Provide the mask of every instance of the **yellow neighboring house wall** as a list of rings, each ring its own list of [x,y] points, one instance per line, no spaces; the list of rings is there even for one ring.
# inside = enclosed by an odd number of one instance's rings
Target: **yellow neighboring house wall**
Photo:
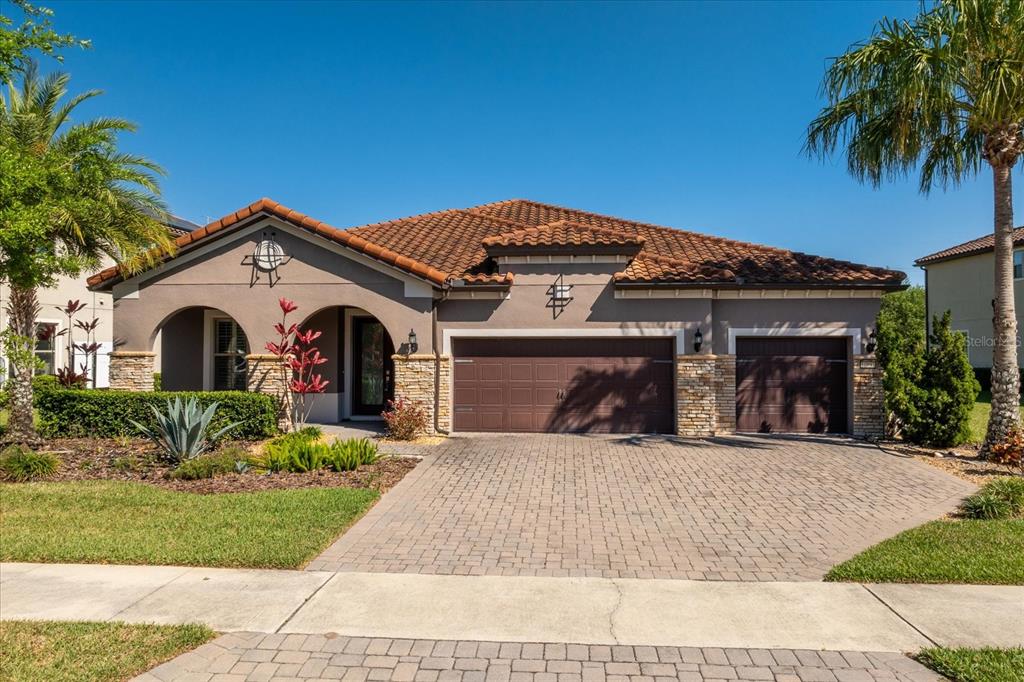
[[[976,368],[990,368],[992,364],[993,327],[992,322],[992,304],[994,288],[994,257],[992,252],[987,252],[926,265],[929,329],[931,325],[931,317],[950,309],[952,329],[965,332],[968,338],[968,352],[971,365]],[[1014,285],[1018,332],[1018,364],[1021,356],[1019,351],[1022,327],[1024,327],[1024,278],[1014,280]],[[1024,249],[1017,249],[1017,259],[1024,257]]]
[[[95,333],[95,340],[103,345],[98,354],[95,368],[90,366],[90,374],[94,374],[96,388],[109,386],[109,353],[113,348],[113,299],[111,294],[90,291],[84,281],[91,271],[78,278],[61,277],[56,286],[40,290],[38,296],[41,309],[38,322],[57,325],[58,330],[67,329],[67,317],[57,309],[66,306],[69,301],[78,300],[86,304],[85,308],[75,316],[75,320],[89,321],[96,317],[100,321]],[[69,337],[65,334],[56,338],[52,351],[54,355],[52,365],[56,368],[66,366]],[[0,283],[0,329],[5,329],[8,324],[7,306],[11,289],[7,283]],[[73,332],[74,343],[85,342],[85,331],[75,328]],[[0,349],[0,384],[6,376],[6,362]],[[154,366],[159,367],[160,340],[159,335],[153,347],[158,356]],[[110,266],[113,261],[104,261],[97,270]],[[82,359],[80,353],[76,361],[76,370]]]

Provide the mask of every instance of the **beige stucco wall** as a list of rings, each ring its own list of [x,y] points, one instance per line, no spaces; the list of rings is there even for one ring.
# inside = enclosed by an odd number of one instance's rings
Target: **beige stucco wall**
[[[398,346],[411,328],[417,331],[422,351],[431,349],[431,299],[424,297],[408,298],[404,282],[333,251],[320,237],[304,238],[265,220],[256,232],[240,232],[219,240],[200,256],[183,255],[148,278],[139,281],[137,293],[123,286],[116,289],[114,333],[123,343],[123,350],[151,350],[158,331],[173,314],[185,308],[197,306],[218,309],[235,319],[245,332],[253,352],[260,352],[265,342],[274,336],[272,326],[280,317],[278,298],[285,297],[297,302],[300,310],[289,319],[298,323],[319,310],[339,306],[355,306],[373,314],[383,323]],[[255,285],[249,284],[253,271],[249,259],[261,237],[263,227],[275,230],[277,240],[291,260],[279,268],[280,281],[270,287],[265,273]]]
[[[88,273],[79,278],[61,277],[55,286],[38,290],[38,297],[41,308],[38,321],[57,324],[60,330],[67,328],[67,317],[56,308],[66,306],[69,301],[78,300],[84,303],[88,306],[76,315],[74,319],[86,322],[96,318],[100,320],[96,332],[96,341],[105,344],[109,347],[113,340],[113,302],[111,294],[91,291],[86,286],[85,277]],[[7,308],[10,292],[10,286],[0,282],[0,330],[7,327]],[[66,364],[67,350],[67,335],[57,338],[57,355],[56,366],[61,367]],[[97,385],[106,386],[106,359],[100,361]],[[85,342],[85,333],[80,330],[74,329],[74,343]],[[109,262],[103,262],[102,267],[108,266]]]
[[[550,272],[515,273],[515,282],[505,299],[445,300],[438,305],[437,316],[439,331],[466,329],[519,329],[526,328],[544,330],[684,328],[687,339],[701,326],[707,335],[711,320],[711,301],[703,299],[617,299],[610,272],[563,274],[562,283],[572,285],[572,299],[560,310],[552,307],[550,288],[558,275],[560,265],[552,264]]]
[[[990,368],[992,363],[993,328],[992,323],[992,302],[994,290],[994,258],[991,252],[938,263],[927,266],[927,293],[929,316],[941,314],[947,310],[951,311],[951,327],[955,330],[965,331],[968,336],[968,354],[972,366],[979,368]],[[1015,280],[1014,287],[1019,339],[1024,321],[1024,280]]]

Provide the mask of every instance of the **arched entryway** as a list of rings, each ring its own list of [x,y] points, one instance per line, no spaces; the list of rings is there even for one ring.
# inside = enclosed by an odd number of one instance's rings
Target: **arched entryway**
[[[196,306],[182,309],[169,316],[155,332],[153,346],[157,354],[155,369],[161,376],[161,387],[165,390],[181,391],[214,390],[247,390],[247,367],[246,356],[252,351],[248,337],[237,321],[228,314],[216,308]]]
[[[300,325],[303,330],[314,329],[322,332],[315,344],[328,361],[317,369],[328,384],[326,392],[313,398],[309,422],[331,423],[349,419],[357,420],[378,419],[388,400],[394,398],[394,364],[392,359],[395,349],[393,338],[383,323],[369,312],[356,307],[339,305],[322,308],[306,318]]]

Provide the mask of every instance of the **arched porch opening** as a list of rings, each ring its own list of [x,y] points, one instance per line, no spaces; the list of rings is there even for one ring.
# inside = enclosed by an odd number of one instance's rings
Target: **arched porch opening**
[[[299,326],[304,330],[315,329],[323,332],[315,343],[327,361],[317,370],[328,383],[325,393],[313,397],[309,422],[332,423],[347,420],[378,420],[388,401],[394,397],[394,363],[392,359],[396,349],[395,340],[383,322],[371,313],[355,306],[338,305],[321,308],[307,317]]]
[[[157,354],[155,370],[161,373],[161,389],[175,391],[194,391],[247,390],[247,355],[253,351],[250,340],[241,326],[232,316],[217,308],[194,306],[179,310],[167,317],[154,333],[153,347]]]

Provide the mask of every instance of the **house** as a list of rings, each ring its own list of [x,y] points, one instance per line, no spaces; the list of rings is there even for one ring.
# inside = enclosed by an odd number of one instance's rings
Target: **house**
[[[967,339],[969,360],[984,388],[988,390],[994,344],[993,323],[994,276],[994,236],[989,234],[917,259],[914,263],[925,271],[926,305],[929,331],[933,315],[951,311],[951,329],[965,333]],[[1017,227],[1013,235],[1014,252],[1013,259],[1014,295],[1017,313],[1018,347],[1024,316],[1024,227]]]
[[[92,290],[113,295],[115,335],[125,343],[111,354],[111,386],[144,391],[151,372],[161,370],[165,388],[281,390],[276,358],[262,351],[280,317],[279,296],[296,301],[304,324],[323,331],[317,344],[330,361],[321,367],[330,391],[316,399],[313,421],[376,418],[392,395],[419,401],[439,431],[504,431],[655,432],[700,436],[737,431],[837,432],[880,436],[883,426],[880,371],[867,348],[882,294],[904,287],[904,273],[523,200],[510,200],[463,209],[452,209],[340,230],[268,199],[263,199],[179,238],[177,255],[131,278],[110,267],[88,279]],[[163,334],[163,362],[154,367],[153,342]]]
[[[41,289],[37,292],[40,310],[36,325],[41,337],[37,340],[36,354],[43,363],[42,373],[55,374],[57,369],[67,365],[69,345],[86,342],[85,332],[73,327],[69,337],[67,316],[59,311],[71,301],[78,301],[86,305],[76,316],[74,320],[86,322],[95,319],[99,322],[92,339],[101,345],[94,363],[89,361],[88,373],[93,387],[108,387],[108,355],[114,347],[113,318],[113,299],[109,292],[91,290],[84,279],[61,276],[53,287]],[[165,224],[174,236],[178,237],[200,226],[174,215],[166,217]],[[7,328],[7,308],[10,286],[0,281],[0,329]],[[79,351],[75,351],[75,361],[76,371],[88,358]],[[5,359],[0,355],[0,367],[7,369]],[[159,354],[159,338],[153,350]],[[110,266],[113,262],[107,259],[103,266]],[[0,380],[8,374],[6,370]]]

